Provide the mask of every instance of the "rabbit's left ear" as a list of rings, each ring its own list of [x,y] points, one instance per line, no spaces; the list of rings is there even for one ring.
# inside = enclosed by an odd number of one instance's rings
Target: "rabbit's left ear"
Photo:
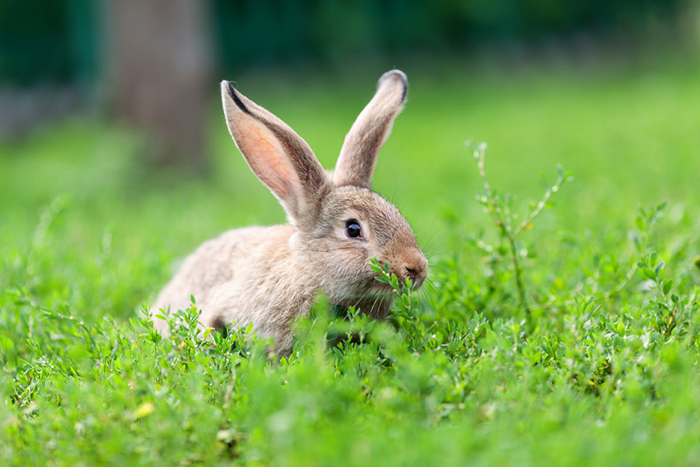
[[[313,209],[320,191],[326,183],[326,175],[321,165],[307,143],[286,124],[274,115],[236,91],[229,82],[223,81],[221,86],[223,105],[228,128],[236,144],[252,171],[279,200],[285,209],[291,222],[297,225],[313,213]]]
[[[360,114],[351,128],[345,139],[333,176],[333,181],[336,186],[350,185],[370,188],[371,180],[376,164],[378,154],[382,146],[389,136],[395,119],[403,107],[407,92],[407,79],[404,73],[398,70],[392,70],[381,76],[378,82],[376,94]]]

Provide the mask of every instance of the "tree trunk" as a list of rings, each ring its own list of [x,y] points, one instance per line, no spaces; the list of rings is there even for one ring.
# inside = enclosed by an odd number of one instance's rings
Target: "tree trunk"
[[[204,0],[109,0],[107,12],[112,34],[110,64],[114,102],[117,115],[148,134],[157,165],[182,166],[203,173],[208,167],[208,158],[205,152],[206,126],[206,100],[212,84],[209,79],[210,47],[208,24],[209,3]]]

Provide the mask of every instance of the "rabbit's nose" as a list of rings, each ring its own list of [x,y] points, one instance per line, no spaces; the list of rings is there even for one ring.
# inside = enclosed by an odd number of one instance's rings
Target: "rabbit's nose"
[[[414,283],[419,274],[419,271],[415,269],[405,266],[404,269],[406,273],[406,274]]]
[[[406,275],[406,277],[411,279],[412,283],[419,287],[422,283],[426,276],[427,270],[427,261],[425,257],[421,254],[412,261],[408,262],[403,265],[403,269]]]

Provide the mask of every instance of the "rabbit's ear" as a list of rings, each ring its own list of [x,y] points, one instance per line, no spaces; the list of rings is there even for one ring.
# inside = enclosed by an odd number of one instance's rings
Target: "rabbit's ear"
[[[235,143],[253,172],[281,202],[291,221],[295,223],[307,213],[314,200],[326,182],[326,174],[308,144],[285,123],[268,111],[254,103],[238,92],[234,88],[228,81],[222,81],[221,85],[223,106],[228,128]]]
[[[376,164],[378,153],[390,134],[395,118],[402,109],[407,93],[407,79],[404,73],[398,70],[392,70],[381,76],[378,82],[376,94],[360,114],[353,125],[346,137],[333,175],[334,184],[338,186],[349,185],[370,188],[371,180]]]

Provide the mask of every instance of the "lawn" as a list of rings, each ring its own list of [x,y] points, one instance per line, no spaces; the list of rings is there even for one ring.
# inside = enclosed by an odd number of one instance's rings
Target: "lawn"
[[[603,65],[583,70],[476,71],[463,64],[429,72],[408,68],[409,100],[378,160],[374,188],[396,204],[410,221],[431,263],[429,282],[420,292],[400,296],[388,322],[373,322],[358,314],[337,319],[323,302],[298,327],[294,354],[281,361],[267,359],[266,344],[243,330],[201,340],[194,329],[196,308],[183,315],[184,324],[166,341],[154,332],[144,312],[184,256],[203,241],[233,227],[283,222],[283,210],[245,165],[227,133],[213,90],[210,144],[215,170],[210,178],[200,181],[183,172],[150,170],[144,145],[134,132],[89,114],[40,129],[22,141],[0,142],[0,395],[0,456],[7,465],[483,465],[698,465],[700,461],[700,182],[700,62],[694,57],[615,67]],[[241,92],[281,117],[309,142],[326,168],[332,166],[348,127],[373,93],[378,71],[350,76],[274,77],[249,73],[236,79]],[[488,143],[484,167],[491,189],[486,192],[469,141]],[[538,216],[528,218],[547,191],[550,196]],[[334,337],[356,333],[354,341]]]

